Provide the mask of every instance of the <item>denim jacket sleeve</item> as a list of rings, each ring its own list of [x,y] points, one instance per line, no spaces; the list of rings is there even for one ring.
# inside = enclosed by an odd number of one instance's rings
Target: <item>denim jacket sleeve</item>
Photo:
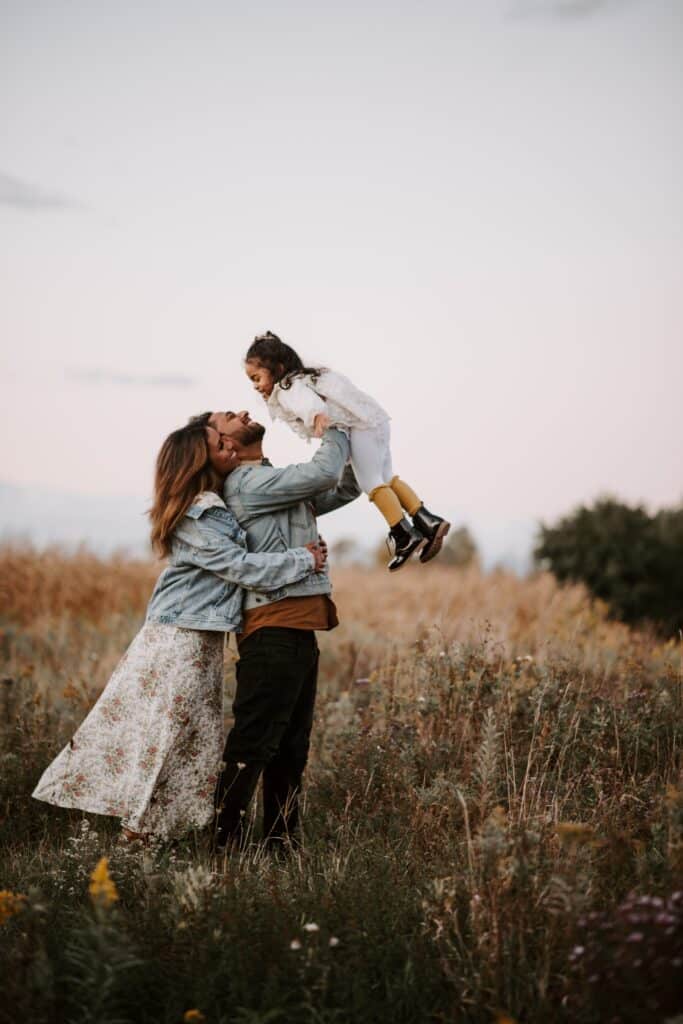
[[[186,546],[183,559],[243,588],[267,591],[298,582],[310,574],[315,566],[315,557],[305,548],[292,548],[282,553],[249,553],[237,543],[228,539],[225,534],[214,529],[203,518],[196,521],[203,541],[202,546]]]
[[[337,509],[356,499],[360,495],[361,491],[352,468],[349,464],[345,469],[343,474],[336,487],[318,494],[311,501],[316,516],[320,516]]]
[[[269,514],[291,506],[303,500],[309,500],[319,493],[336,487],[350,452],[349,441],[345,433],[333,427],[325,432],[321,446],[309,462],[278,468],[267,466],[259,466],[256,473],[247,471],[240,479],[237,486],[241,503],[247,513]],[[228,504],[232,495],[231,475],[226,479],[225,496]]]

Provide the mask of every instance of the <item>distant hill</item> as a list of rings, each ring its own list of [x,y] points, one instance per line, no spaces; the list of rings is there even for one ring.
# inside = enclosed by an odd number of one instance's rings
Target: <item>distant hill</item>
[[[69,546],[85,543],[97,552],[108,553],[117,549],[123,549],[133,554],[148,553],[148,524],[145,512],[150,500],[133,496],[108,496],[80,494],[17,485],[0,482],[0,537],[26,538],[39,546],[56,542]]]
[[[83,543],[98,553],[107,554],[119,548],[139,556],[148,552],[148,523],[145,513],[151,500],[140,496],[92,495],[0,482],[0,538],[24,538],[40,546],[56,542],[71,547]],[[465,522],[475,539],[485,570],[500,564],[522,575],[529,570],[534,538],[537,528],[535,521],[528,519],[501,521],[479,518]],[[341,538],[354,538],[361,549],[374,550],[381,535],[381,526],[376,512],[364,498],[321,520],[321,529],[330,544]],[[464,525],[456,511],[444,510],[455,525]]]

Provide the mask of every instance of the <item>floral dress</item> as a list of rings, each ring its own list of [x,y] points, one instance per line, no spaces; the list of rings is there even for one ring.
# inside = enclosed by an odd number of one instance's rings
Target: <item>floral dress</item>
[[[148,621],[134,639],[94,706],[69,743],[44,772],[33,794],[35,798],[63,807],[120,817],[123,825],[133,831],[169,837],[209,823],[213,814],[213,797],[222,754],[222,701],[224,633],[189,629]]]

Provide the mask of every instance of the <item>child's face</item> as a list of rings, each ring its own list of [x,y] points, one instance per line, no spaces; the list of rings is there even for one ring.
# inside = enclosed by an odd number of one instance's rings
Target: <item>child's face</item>
[[[256,391],[258,391],[265,400],[271,395],[274,385],[274,378],[270,371],[255,360],[250,360],[245,363],[245,370]]]

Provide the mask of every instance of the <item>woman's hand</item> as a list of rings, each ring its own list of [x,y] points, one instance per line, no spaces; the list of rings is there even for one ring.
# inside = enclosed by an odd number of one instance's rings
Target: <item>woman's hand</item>
[[[314,555],[315,561],[314,572],[322,572],[326,566],[327,558],[327,546],[323,543],[309,543],[304,546]]]

